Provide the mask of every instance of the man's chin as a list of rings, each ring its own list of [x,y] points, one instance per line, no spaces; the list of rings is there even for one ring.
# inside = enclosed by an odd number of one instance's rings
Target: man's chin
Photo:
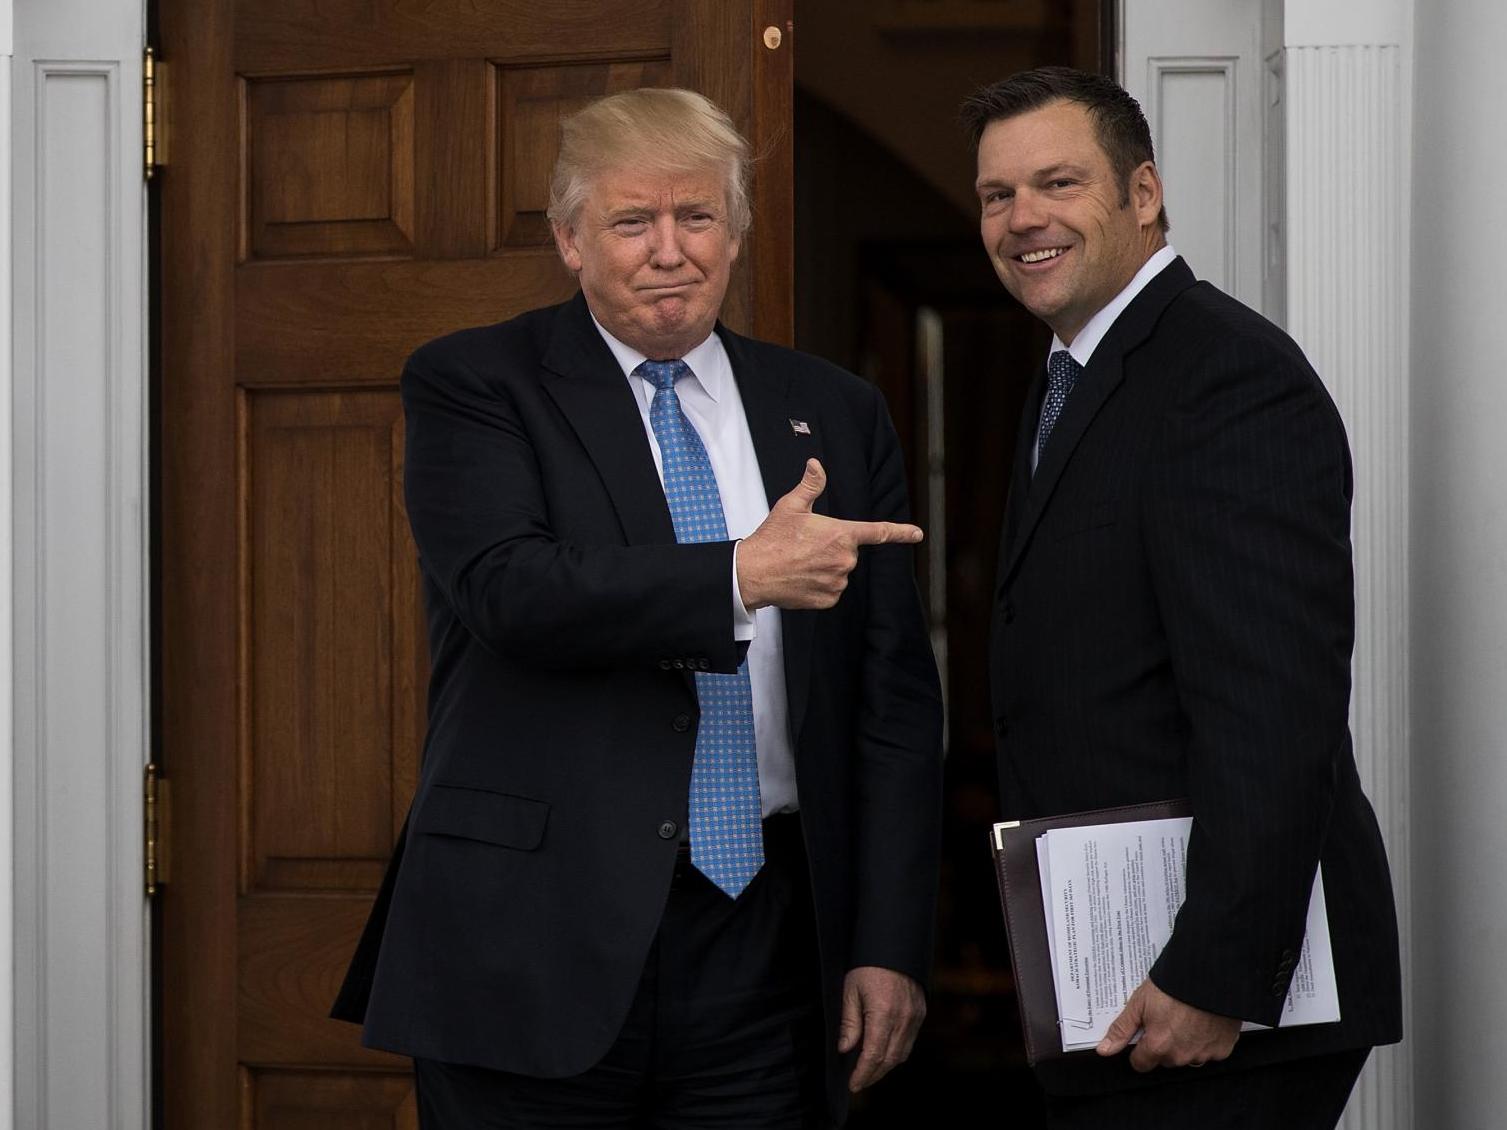
[[[696,334],[704,322],[706,332],[709,333],[713,319],[702,317],[691,311],[685,303],[671,304],[659,303],[652,310],[649,322],[653,332],[661,336],[677,338]],[[697,340],[706,337],[703,332]]]
[[[1015,298],[1036,318],[1050,325],[1056,315],[1060,313],[1065,304],[1059,295],[1049,294],[1027,287],[1023,287],[1014,292]]]

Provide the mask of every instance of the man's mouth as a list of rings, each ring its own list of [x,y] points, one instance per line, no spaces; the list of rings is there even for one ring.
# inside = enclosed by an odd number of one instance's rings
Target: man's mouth
[[[1033,264],[1048,261],[1059,257],[1067,251],[1068,247],[1053,247],[1027,251],[1014,256],[1017,261],[1027,264]]]

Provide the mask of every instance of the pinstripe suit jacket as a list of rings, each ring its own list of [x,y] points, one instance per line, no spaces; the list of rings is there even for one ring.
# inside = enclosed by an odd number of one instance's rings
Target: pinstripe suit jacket
[[[1229,1064],[1202,1072],[1396,1041],[1401,1035],[1401,995],[1395,914],[1386,857],[1372,808],[1360,789],[1348,726],[1354,607],[1349,521],[1352,478],[1344,427],[1332,402],[1298,347],[1272,324],[1195,276],[1179,258],[1137,295],[1098,347],[1067,404],[1033,477],[1028,464],[1045,374],[1028,400],[1017,445],[999,565],[990,671],[1002,805],[1006,817],[1030,817],[1181,796],[1191,797],[1195,814],[1185,902],[1151,977],[1165,992],[1200,1008],[1269,1025],[1277,1020],[1303,936],[1305,911],[1316,864],[1323,867],[1343,1015],[1339,1024],[1244,1036]],[[1070,1094],[1139,1084],[1123,1059],[1100,1062],[1091,1056],[1042,1075],[1047,1089]]]
[[[580,298],[437,340],[416,351],[404,371],[406,508],[422,558],[432,665],[423,772],[408,823],[333,1012],[363,1023],[366,1044],[404,1054],[546,1078],[577,1075],[602,1059],[623,1026],[663,913],[687,808],[696,733],[695,669],[733,672],[745,656],[731,629],[732,542],[679,545],[632,391]],[[783,613],[784,677],[820,951],[828,1094],[834,1118],[846,1107],[850,1061],[835,1052],[843,976],[852,966],[881,965],[925,981],[931,960],[941,808],[941,698],[908,552],[890,546],[865,553],[835,609]],[[877,388],[816,358],[733,334],[720,325],[771,504],[798,480],[808,458],[820,457],[831,479],[816,509],[838,518],[904,519],[907,505],[901,450]]]

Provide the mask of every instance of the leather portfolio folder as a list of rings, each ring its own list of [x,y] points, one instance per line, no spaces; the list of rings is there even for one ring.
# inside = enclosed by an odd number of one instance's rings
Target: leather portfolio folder
[[[993,827],[993,851],[1028,1062],[1034,1067],[1045,1062],[1094,1057],[1093,1050],[1063,1052],[1036,848],[1036,838],[1053,829],[1192,816],[1191,805],[1186,798],[997,824]]]

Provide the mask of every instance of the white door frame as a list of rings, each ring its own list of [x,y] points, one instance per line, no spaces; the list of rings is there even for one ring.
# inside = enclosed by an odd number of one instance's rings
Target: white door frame
[[[14,11],[14,56],[4,91],[12,150],[0,153],[9,208],[0,208],[10,242],[3,259],[15,281],[4,305],[14,328],[6,354],[11,387],[3,426],[12,477],[0,494],[0,589],[15,604],[0,604],[4,690],[14,692],[9,758],[14,795],[0,809],[1,841],[15,846],[13,878],[0,895],[0,925],[13,898],[13,915],[3,941],[14,943],[14,982],[0,981],[0,1012],[8,1013],[2,1071],[13,1074],[0,1125],[59,1130],[143,1130],[149,1123],[150,1030],[148,913],[143,893],[142,770],[148,758],[146,335],[146,203],[141,154],[144,0],[5,0]]]
[[[14,1004],[14,907],[12,883],[4,878],[14,874],[13,803],[13,754],[12,641],[11,395],[12,387],[12,267],[11,234],[12,216],[11,89],[14,48],[14,18],[12,0],[0,0],[0,1096],[15,1094],[16,1014]],[[0,1102],[0,1130],[11,1130],[14,1124],[12,1104]]]

